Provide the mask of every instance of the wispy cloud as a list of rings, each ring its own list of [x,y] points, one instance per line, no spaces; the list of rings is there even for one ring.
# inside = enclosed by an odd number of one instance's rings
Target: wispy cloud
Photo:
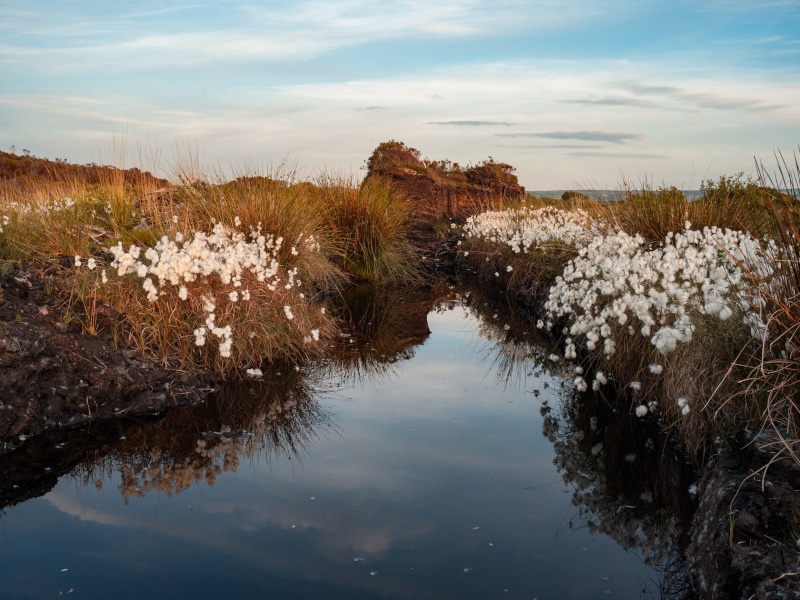
[[[499,137],[520,138],[543,138],[567,140],[572,139],[586,141],[595,141],[621,144],[625,144],[629,141],[638,141],[643,140],[645,136],[639,133],[631,133],[607,131],[587,131],[560,131],[546,132],[524,133],[506,133],[494,134]]]
[[[592,151],[579,151],[577,152],[570,152],[569,156],[575,157],[588,158],[624,159],[638,159],[642,160],[649,159],[654,159],[659,160],[668,158],[668,155],[653,153],[636,153],[614,152]]]
[[[93,507],[72,494],[56,489],[44,496],[44,500],[65,515],[96,525],[134,531],[148,531],[159,539],[176,540],[220,554],[225,554],[286,573],[307,575],[312,572],[315,577],[339,586],[367,590],[374,595],[379,592],[401,597],[435,600],[440,597],[421,586],[387,578],[378,585],[373,578],[350,573],[335,561],[320,561],[317,553],[338,558],[355,554],[380,557],[397,545],[408,545],[427,534],[433,527],[426,521],[400,518],[389,521],[352,526],[358,515],[353,507],[344,507],[353,513],[337,521],[319,519],[295,503],[286,503],[280,498],[270,504],[270,510],[265,511],[263,503],[251,504],[241,501],[229,506],[221,506],[213,501],[204,502],[201,510],[211,514],[214,526],[198,527],[184,521],[164,523],[156,519],[151,520],[122,515],[117,511]],[[275,527],[289,529],[293,524],[310,529],[316,533],[319,545],[312,555],[286,553],[274,546],[250,543],[240,535],[241,531],[254,532],[273,531]],[[235,520],[230,519],[231,514],[237,515]],[[336,523],[350,523],[347,527]]]
[[[504,144],[498,144],[496,147],[518,149],[599,149],[604,147],[600,144],[583,144],[577,143],[575,144],[520,144],[516,145]]]
[[[484,0],[430,2],[426,0],[388,0],[383,2],[303,0],[289,3],[231,5],[227,3],[185,4],[172,9],[163,9],[153,2],[136,12],[114,4],[100,15],[80,4],[19,9],[5,14],[5,25],[0,24],[0,32],[6,32],[7,55],[22,60],[24,49],[36,48],[45,58],[42,63],[78,71],[111,64],[117,71],[167,65],[191,65],[253,61],[277,62],[289,59],[308,59],[338,49],[396,40],[469,39],[547,31],[565,25],[605,18],[631,4],[633,0],[614,0],[601,8],[589,0],[566,3],[549,0],[499,0],[495,2]],[[180,18],[169,18],[174,11],[180,11]]]
[[[368,106],[366,107],[362,107],[356,108],[353,110],[362,111],[368,111],[383,110],[387,110],[390,108],[386,106]]]
[[[509,126],[516,125],[516,123],[501,121],[464,120],[454,120],[450,121],[432,121],[427,123],[433,125],[456,126],[466,126],[470,127],[475,126]]]
[[[645,107],[649,108],[658,106],[658,103],[651,100],[637,98],[618,96],[609,96],[598,98],[590,98],[568,99],[563,101],[570,104],[605,106],[640,107]]]
[[[722,110],[769,110],[782,108],[786,105],[762,98],[758,98],[740,93],[733,93],[709,89],[703,90],[697,89],[693,90],[686,87],[647,84],[631,81],[618,81],[611,84],[619,87],[631,94],[641,96],[632,100],[655,105],[653,98],[659,99],[662,103],[673,102],[679,102],[696,108]]]

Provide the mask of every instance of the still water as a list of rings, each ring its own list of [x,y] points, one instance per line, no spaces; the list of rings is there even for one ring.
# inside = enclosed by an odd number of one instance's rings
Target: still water
[[[109,433],[55,439],[40,451],[41,471],[54,471],[59,453],[71,454],[49,483],[4,475],[4,493],[39,487],[27,501],[7,501],[1,517],[0,598],[359,598],[659,598],[664,588],[664,568],[645,563],[643,538],[665,536],[662,521],[609,488],[607,477],[587,474],[597,456],[573,441],[575,425],[564,421],[570,390],[547,365],[548,350],[523,319],[480,299],[450,290],[416,301],[397,298],[383,301],[404,313],[373,306],[350,310],[357,324],[351,337],[342,338],[340,357],[323,365],[268,371],[262,381],[235,385],[194,408],[172,412],[156,422],[119,425]],[[623,521],[619,534],[608,524],[608,513]]]

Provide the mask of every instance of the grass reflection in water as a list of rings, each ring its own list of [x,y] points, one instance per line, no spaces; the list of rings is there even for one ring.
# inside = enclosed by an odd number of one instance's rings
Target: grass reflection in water
[[[196,408],[172,412],[160,421],[128,432],[110,451],[78,466],[72,473],[86,484],[102,485],[118,472],[120,491],[125,500],[155,492],[171,496],[196,485],[212,487],[222,473],[235,471],[246,461],[276,458],[302,459],[319,438],[337,430],[337,425],[321,400],[329,391],[392,379],[430,334],[426,318],[431,310],[443,312],[460,306],[477,321],[477,355],[496,383],[518,389],[539,385],[538,373],[550,373],[570,379],[558,362],[551,361],[552,347],[540,337],[529,315],[505,297],[467,286],[454,289],[442,284],[419,292],[372,287],[351,289],[347,304],[336,310],[335,317],[350,324],[349,333],[338,342],[332,357],[297,370],[288,364],[265,371],[263,380],[234,383]],[[546,395],[554,406],[543,405],[545,436],[554,444],[556,466],[571,490],[576,511],[564,521],[563,530],[585,528],[592,532],[608,535],[625,549],[638,552],[656,565],[664,597],[683,598],[685,533],[694,505],[686,491],[694,476],[680,453],[674,450],[670,441],[648,420],[613,412],[613,403],[599,395],[575,395],[571,382],[557,387]],[[558,383],[559,379],[547,376],[545,380]]]

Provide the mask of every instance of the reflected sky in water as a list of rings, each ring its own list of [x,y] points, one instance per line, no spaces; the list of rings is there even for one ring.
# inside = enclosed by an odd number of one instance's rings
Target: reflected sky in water
[[[498,338],[487,340],[487,326],[462,304],[452,302],[427,317],[431,335],[409,361],[399,361],[375,379],[327,375],[314,399],[327,417],[315,425],[309,441],[295,453],[257,449],[240,457],[237,469],[218,473],[212,486],[203,479],[177,494],[151,492],[123,499],[118,462],[99,484],[82,482],[85,466],[66,476],[46,495],[6,509],[2,517],[4,541],[0,563],[0,598],[44,598],[69,593],[70,598],[525,598],[622,598],[647,597],[657,589],[656,574],[636,553],[623,551],[610,537],[569,528],[572,494],[553,465],[554,447],[542,434],[541,399],[557,402],[560,383],[549,375],[521,377],[498,371]],[[534,370],[534,364],[516,364],[521,373]]]

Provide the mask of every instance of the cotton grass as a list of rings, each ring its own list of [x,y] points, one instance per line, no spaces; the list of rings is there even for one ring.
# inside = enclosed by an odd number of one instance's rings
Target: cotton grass
[[[529,205],[500,211],[488,211],[468,218],[463,228],[463,240],[460,255],[484,275],[493,273],[495,278],[504,282],[507,287],[534,297],[541,289],[546,289],[568,261],[575,256],[577,249],[588,243],[602,228],[604,224],[593,219],[583,210],[568,211],[549,206],[535,208]]]
[[[635,233],[609,230],[606,223],[579,209],[574,214],[554,207],[526,208],[486,213],[467,220],[464,243],[472,254],[484,255],[496,277],[523,272],[534,278],[541,270],[526,263],[536,263],[553,244],[563,249],[560,264],[555,261],[538,328],[561,332],[564,360],[588,360],[597,374],[591,381],[579,373],[572,383],[578,391],[600,391],[612,381],[625,408],[642,418],[653,413],[666,424],[681,423],[693,456],[702,456],[713,432],[741,423],[738,407],[724,406],[731,380],[725,380],[738,355],[750,339],[761,339],[765,333],[764,313],[758,308],[762,290],[741,265],[756,264],[761,283],[772,278],[780,252],[774,242],[757,239],[748,232],[714,227],[694,228],[690,221],[656,241]],[[525,294],[518,286],[521,282],[506,278],[510,288]]]
[[[255,229],[247,233],[218,223],[207,233],[200,231],[187,235],[163,236],[153,247],[145,248],[133,245],[126,249],[120,244],[109,248],[111,277],[106,282],[95,280],[98,295],[125,312],[130,335],[144,353],[156,348],[164,359],[183,368],[209,368],[223,376],[246,369],[256,369],[262,362],[317,354],[320,336],[329,333],[333,326],[329,318],[307,301],[297,267],[280,263],[284,239]],[[308,253],[320,252],[314,236],[298,236],[290,254],[300,258]]]

